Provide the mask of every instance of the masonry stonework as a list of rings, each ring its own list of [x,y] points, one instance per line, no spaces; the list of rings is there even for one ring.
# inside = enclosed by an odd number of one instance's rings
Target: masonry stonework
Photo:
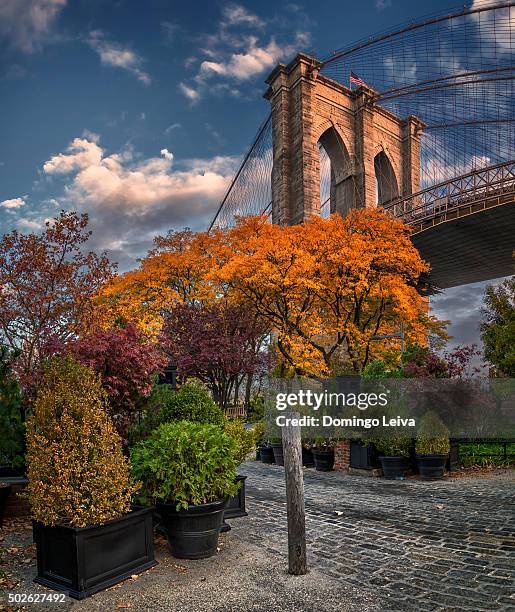
[[[375,103],[376,92],[365,85],[354,91],[320,74],[322,62],[300,53],[288,66],[279,64],[267,79],[269,87],[265,95],[272,107],[273,158],[272,183],[272,222],[282,224],[296,224],[320,213],[320,146],[324,147],[331,161],[331,212],[337,212],[345,216],[351,208],[383,205],[396,198],[418,192],[420,184],[420,137],[424,124],[414,116],[402,119]]]

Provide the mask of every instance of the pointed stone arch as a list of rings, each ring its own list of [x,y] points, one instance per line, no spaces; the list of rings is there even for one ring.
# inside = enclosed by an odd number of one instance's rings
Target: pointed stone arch
[[[330,125],[321,134],[318,139],[318,146],[324,149],[330,161],[330,210],[331,214],[337,212],[345,217],[349,210],[357,205],[356,198],[356,191],[353,173],[353,164],[347,147],[337,129],[334,125]],[[321,201],[321,207],[325,203]]]
[[[399,185],[394,168],[387,154],[383,148],[374,158],[374,167],[376,183],[376,203],[383,206],[388,203],[399,197]]]

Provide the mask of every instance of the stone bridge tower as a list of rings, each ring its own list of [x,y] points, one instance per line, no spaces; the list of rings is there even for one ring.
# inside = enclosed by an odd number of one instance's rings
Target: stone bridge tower
[[[287,66],[279,64],[266,80],[269,88],[265,95],[272,107],[273,158],[272,183],[272,219],[274,223],[295,224],[320,213],[320,145],[326,150],[331,164],[331,212],[339,212],[344,217],[352,207],[367,207],[386,204],[390,201],[417,192],[420,185],[420,137],[424,124],[413,115],[403,120],[374,103],[375,91],[363,86],[354,91],[320,74],[321,62],[306,55],[300,54]]]

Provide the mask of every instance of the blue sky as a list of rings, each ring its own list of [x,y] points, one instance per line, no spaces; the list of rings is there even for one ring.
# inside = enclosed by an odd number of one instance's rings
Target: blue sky
[[[257,128],[270,109],[262,96],[265,89],[264,80],[276,63],[287,60],[298,50],[320,56],[370,34],[433,12],[455,7],[455,2],[435,1],[415,4],[412,0],[314,0],[292,3],[267,0],[242,3],[115,0],[0,0],[0,224],[2,233],[14,229],[36,231],[62,208],[89,212],[94,236],[92,247],[106,250],[126,270],[145,252],[154,235],[185,226],[204,230]],[[456,303],[469,304],[457,324],[462,339],[469,341],[475,323],[459,327],[470,312],[471,295],[479,303],[482,286],[457,289],[439,298],[443,315]]]

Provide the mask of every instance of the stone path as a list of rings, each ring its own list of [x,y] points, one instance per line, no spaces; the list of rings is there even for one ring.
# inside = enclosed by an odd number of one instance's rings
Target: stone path
[[[513,472],[478,478],[458,478],[426,483],[414,480],[399,481],[348,476],[337,472],[321,473],[305,469],[305,485],[309,560],[313,568],[380,597],[382,610],[515,610],[515,483]],[[247,503],[250,517],[232,521],[234,535],[286,557],[287,552],[286,510],[283,468],[249,461],[239,471],[247,476]]]

